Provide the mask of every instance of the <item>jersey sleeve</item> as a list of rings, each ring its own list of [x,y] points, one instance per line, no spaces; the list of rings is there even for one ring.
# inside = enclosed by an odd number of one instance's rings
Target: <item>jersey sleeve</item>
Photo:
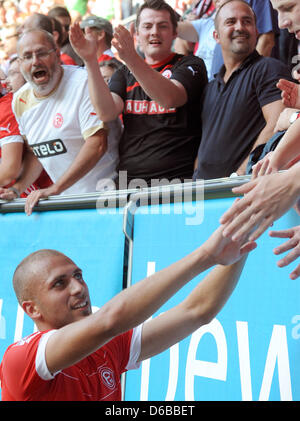
[[[255,73],[256,81],[255,85],[258,99],[261,107],[275,101],[281,100],[281,91],[276,85],[279,79],[283,79],[292,80],[291,75],[286,65],[278,60],[271,58],[267,58],[259,62],[259,67]]]
[[[111,357],[114,368],[116,373],[120,374],[130,369],[134,369],[139,367],[140,363],[137,362],[140,354],[141,348],[141,339],[142,325],[137,327],[114,338],[108,343],[105,346],[106,349]]]
[[[130,349],[129,354],[128,361],[125,368],[127,370],[135,369],[139,368],[140,364],[138,361],[141,351],[141,341],[142,329],[142,325],[140,325],[133,329],[130,344]]]
[[[49,331],[44,336],[44,332],[38,332],[10,346],[4,355],[2,363],[2,385],[2,400],[15,400],[20,401],[31,400],[41,388],[46,378],[41,376],[43,364],[42,362],[37,360],[37,354],[41,338],[46,335],[46,340],[53,331]],[[40,343],[45,344],[45,340]]]
[[[198,57],[194,56],[183,56],[174,67],[172,73],[171,79],[177,80],[183,85],[186,90],[189,100],[198,100],[202,93],[204,88],[208,81],[207,77],[207,73],[205,65],[202,59]]]

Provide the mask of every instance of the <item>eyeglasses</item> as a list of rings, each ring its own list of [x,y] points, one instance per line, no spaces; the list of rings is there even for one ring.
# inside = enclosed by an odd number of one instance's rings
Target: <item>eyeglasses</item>
[[[56,51],[56,47],[55,49],[53,49],[46,51],[43,50],[34,52],[26,53],[22,56],[19,57],[20,60],[27,63],[32,62],[34,55],[36,59],[42,60],[47,58],[52,52]]]

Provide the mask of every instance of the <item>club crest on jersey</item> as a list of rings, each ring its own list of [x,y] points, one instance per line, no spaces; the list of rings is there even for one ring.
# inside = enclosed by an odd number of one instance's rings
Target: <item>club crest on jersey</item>
[[[164,76],[166,78],[170,79],[172,75],[172,73],[170,69],[167,69],[162,72],[162,76]]]
[[[63,117],[61,113],[56,113],[56,114],[53,119],[53,126],[56,128],[60,128],[62,126],[63,122]]]
[[[32,149],[35,155],[39,158],[45,158],[49,157],[66,153],[67,151],[66,147],[61,139],[55,139],[53,140],[47,141],[32,145],[31,146]]]
[[[109,389],[113,389],[116,387],[116,383],[114,373],[111,369],[107,367],[102,367],[104,368],[100,368],[99,371],[101,378],[103,382]]]

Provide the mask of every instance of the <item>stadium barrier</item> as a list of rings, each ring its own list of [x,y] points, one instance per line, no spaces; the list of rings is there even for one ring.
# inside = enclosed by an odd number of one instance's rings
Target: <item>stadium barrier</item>
[[[234,186],[244,183],[249,177],[239,177],[235,179],[223,179],[129,191],[118,191],[105,194],[93,194],[52,197],[41,201],[30,218],[24,214],[24,199],[0,203],[0,216],[2,220],[1,257],[2,274],[0,284],[0,361],[5,350],[9,344],[33,332],[35,328],[32,322],[19,307],[12,288],[11,281],[14,269],[23,257],[40,248],[53,248],[65,253],[81,267],[89,287],[94,311],[123,288],[166,266],[179,259],[205,241],[218,225],[219,218],[234,200],[231,190]],[[211,323],[200,328],[189,337],[157,356],[143,362],[139,370],[127,372],[123,377],[124,401],[182,401],[299,400],[300,394],[298,357],[300,349],[300,337],[299,280],[289,280],[292,265],[279,269],[276,265],[277,258],[271,250],[283,240],[271,238],[266,232],[258,241],[258,248],[250,254],[236,289],[223,309]],[[203,277],[205,273],[197,277],[160,309],[157,315],[180,302]],[[292,209],[275,223],[273,229],[284,229],[299,224],[299,218]]]

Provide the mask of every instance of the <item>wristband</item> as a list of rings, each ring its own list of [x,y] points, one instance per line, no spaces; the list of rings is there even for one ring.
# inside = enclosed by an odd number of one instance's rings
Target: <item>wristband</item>
[[[7,189],[12,191],[16,194],[17,198],[20,198],[20,192],[14,187],[10,187]]]

